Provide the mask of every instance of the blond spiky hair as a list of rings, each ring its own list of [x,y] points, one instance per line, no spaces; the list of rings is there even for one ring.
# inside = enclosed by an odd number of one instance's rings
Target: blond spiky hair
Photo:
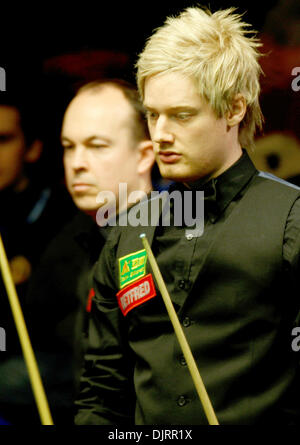
[[[218,117],[223,116],[231,107],[232,101],[236,94],[241,93],[246,100],[247,110],[239,129],[239,139],[242,146],[247,148],[253,145],[254,135],[257,128],[261,129],[263,119],[258,99],[260,91],[259,77],[262,72],[258,60],[261,55],[257,48],[262,45],[255,36],[254,31],[249,30],[250,25],[242,21],[242,16],[235,13],[236,8],[231,8],[213,13],[207,9],[203,9],[199,7],[189,7],[177,17],[168,17],[163,26],[157,29],[147,42],[143,51],[139,56],[136,66],[137,70],[137,86],[143,99],[144,85],[147,77],[162,73],[178,71],[194,79],[199,94],[207,100]]]

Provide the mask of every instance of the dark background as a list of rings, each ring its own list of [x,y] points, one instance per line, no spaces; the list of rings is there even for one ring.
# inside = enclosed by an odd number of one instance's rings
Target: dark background
[[[31,4],[27,2],[21,5],[7,2],[1,5],[1,26],[0,30],[1,46],[1,52],[5,53],[14,58],[22,57],[23,61],[32,57],[39,59],[74,50],[86,48],[114,49],[124,51],[135,57],[142,49],[146,38],[151,34],[153,29],[161,25],[167,15],[174,15],[186,7],[199,4],[210,5],[212,10],[234,6],[238,8],[238,12],[245,13],[245,20],[253,24],[256,29],[260,30],[264,25],[266,14],[278,2],[275,0],[263,1],[258,5],[251,1],[217,0],[198,2],[187,0],[115,1],[107,1],[99,0],[95,2],[52,3]]]
[[[35,106],[37,127],[45,140],[44,162],[47,167],[48,176],[54,178],[62,176],[61,154],[58,142],[61,121],[65,107],[72,96],[74,87],[82,80],[90,80],[97,77],[121,77],[134,82],[134,64],[147,39],[155,28],[162,25],[167,15],[175,15],[187,6],[201,4],[210,7],[213,11],[234,6],[239,13],[244,13],[244,20],[252,24],[260,35],[268,33],[279,48],[299,48],[289,58],[287,67],[285,59],[281,60],[272,48],[263,85],[262,107],[266,120],[266,132],[277,130],[282,131],[290,131],[299,138],[300,109],[299,104],[300,95],[291,90],[291,69],[295,66],[300,66],[300,0],[272,0],[259,2],[215,0],[199,2],[186,0],[114,1],[109,2],[101,0],[95,3],[87,1],[78,3],[52,3],[31,4],[27,2],[21,5],[13,3],[1,5],[0,16],[0,66],[6,70],[7,78],[7,90],[19,91],[27,95]],[[284,3],[287,7],[276,14],[272,13],[273,8]],[[291,17],[295,23],[291,29]],[[265,52],[269,51],[270,47],[266,45]]]

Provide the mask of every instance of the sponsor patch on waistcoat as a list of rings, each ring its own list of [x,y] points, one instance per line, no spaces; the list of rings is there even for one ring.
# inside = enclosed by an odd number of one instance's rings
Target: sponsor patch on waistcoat
[[[121,289],[139,278],[144,276],[146,272],[146,268],[147,254],[145,249],[138,251],[125,256],[119,259],[119,269],[120,289]]]
[[[138,306],[142,304],[157,295],[156,294],[153,279],[151,274],[149,274],[144,277],[127,286],[121,290],[117,293],[118,303],[122,312],[125,317],[129,311]]]

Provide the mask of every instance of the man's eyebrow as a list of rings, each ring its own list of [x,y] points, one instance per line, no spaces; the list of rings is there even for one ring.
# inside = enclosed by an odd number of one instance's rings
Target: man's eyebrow
[[[144,110],[145,109],[150,111],[151,109],[151,111],[155,109],[154,108],[150,106],[146,105],[148,104],[143,103]]]
[[[198,108],[190,105],[179,105],[177,106],[173,106],[167,107],[166,106],[165,111],[170,112],[189,111],[196,111],[197,109]],[[158,110],[154,107],[148,106],[145,104],[144,103],[144,108],[149,111],[155,111]]]
[[[104,136],[98,135],[93,135],[89,137],[85,139],[84,138],[84,143],[88,143],[93,141],[95,139],[99,139],[104,141],[105,142],[110,143],[112,142],[110,138]],[[65,141],[72,142],[72,140],[66,136],[62,135],[60,139],[61,139],[61,142]]]
[[[4,136],[9,135],[14,135],[14,131],[12,130],[0,130],[0,135],[6,135]]]
[[[112,142],[110,138],[103,135],[99,135],[101,134],[97,135],[93,135],[84,140],[84,142],[91,142],[95,139],[99,139],[104,141],[105,142],[110,143]]]
[[[66,142],[73,142],[67,137],[62,135],[60,138],[60,141],[61,143]]]

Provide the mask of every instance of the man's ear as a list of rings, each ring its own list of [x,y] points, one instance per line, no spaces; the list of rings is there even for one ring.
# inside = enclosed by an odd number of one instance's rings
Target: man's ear
[[[41,155],[43,147],[43,145],[42,141],[38,140],[34,140],[32,144],[26,150],[24,158],[25,162],[29,163],[33,163],[38,161]]]
[[[139,152],[138,169],[138,174],[143,175],[141,174],[149,173],[149,175],[151,171],[155,161],[155,157],[154,152],[153,145],[151,140],[144,140],[139,143],[138,148]]]
[[[246,101],[243,95],[241,94],[237,94],[234,98],[231,104],[230,108],[225,115],[228,126],[232,127],[239,124],[243,119],[245,115],[247,108]]]

